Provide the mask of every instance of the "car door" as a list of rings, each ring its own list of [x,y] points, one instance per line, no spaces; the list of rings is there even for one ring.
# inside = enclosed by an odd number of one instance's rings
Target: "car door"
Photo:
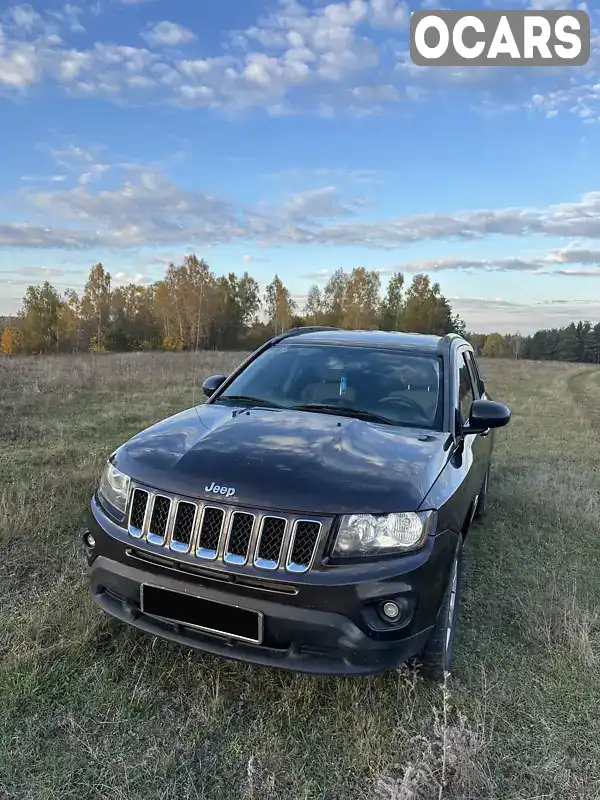
[[[480,434],[464,436],[464,458],[468,471],[465,479],[468,487],[468,495],[472,500],[479,493],[482,487],[490,456],[491,439],[489,431]],[[468,419],[471,405],[476,399],[480,399],[482,386],[475,367],[471,351],[466,348],[461,348],[457,354],[458,377],[459,389],[458,393],[460,418],[464,429],[468,431]]]

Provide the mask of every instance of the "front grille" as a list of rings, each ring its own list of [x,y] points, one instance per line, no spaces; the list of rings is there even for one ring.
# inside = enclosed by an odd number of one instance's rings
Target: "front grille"
[[[194,557],[200,562],[209,561],[241,566],[250,565],[261,570],[285,570],[296,573],[306,572],[313,565],[319,545],[329,527],[329,520],[300,518],[287,514],[279,516],[263,512],[194,501],[135,486],[132,491],[129,504],[128,529],[130,536],[153,545]]]

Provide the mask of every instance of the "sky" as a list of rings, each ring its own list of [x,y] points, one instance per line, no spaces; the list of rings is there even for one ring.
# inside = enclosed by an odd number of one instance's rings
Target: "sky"
[[[0,160],[0,315],[16,313],[27,285],[48,280],[60,290],[82,289],[91,266],[101,260],[117,284],[153,282],[163,276],[166,265],[192,252],[205,259],[217,275],[248,270],[264,286],[277,272],[301,307],[311,284],[324,285],[334,269],[362,266],[380,271],[383,290],[392,273],[428,273],[472,330],[528,333],[580,319],[600,321],[600,4],[550,0],[512,0],[452,3],[452,8],[584,8],[592,22],[592,56],[584,67],[416,67],[409,58],[408,28],[411,11],[441,7],[436,0],[408,3],[397,0],[151,0],[42,0],[14,6],[0,0],[0,128],[3,144]]]

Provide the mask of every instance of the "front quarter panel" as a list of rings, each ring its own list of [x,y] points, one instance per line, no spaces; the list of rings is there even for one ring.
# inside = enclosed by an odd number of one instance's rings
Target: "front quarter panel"
[[[454,451],[420,506],[420,510],[436,509],[438,513],[438,531],[448,530],[461,531],[469,513],[473,499],[470,495],[468,477],[469,471],[472,467],[472,453],[470,448],[454,448]]]

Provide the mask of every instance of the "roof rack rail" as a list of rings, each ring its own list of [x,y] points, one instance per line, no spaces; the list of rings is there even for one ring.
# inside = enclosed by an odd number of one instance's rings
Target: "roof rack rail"
[[[335,331],[340,329],[334,326],[322,326],[316,325],[314,326],[304,326],[292,328],[285,331],[275,337],[270,341],[280,341],[286,338],[302,334],[323,331]]]

